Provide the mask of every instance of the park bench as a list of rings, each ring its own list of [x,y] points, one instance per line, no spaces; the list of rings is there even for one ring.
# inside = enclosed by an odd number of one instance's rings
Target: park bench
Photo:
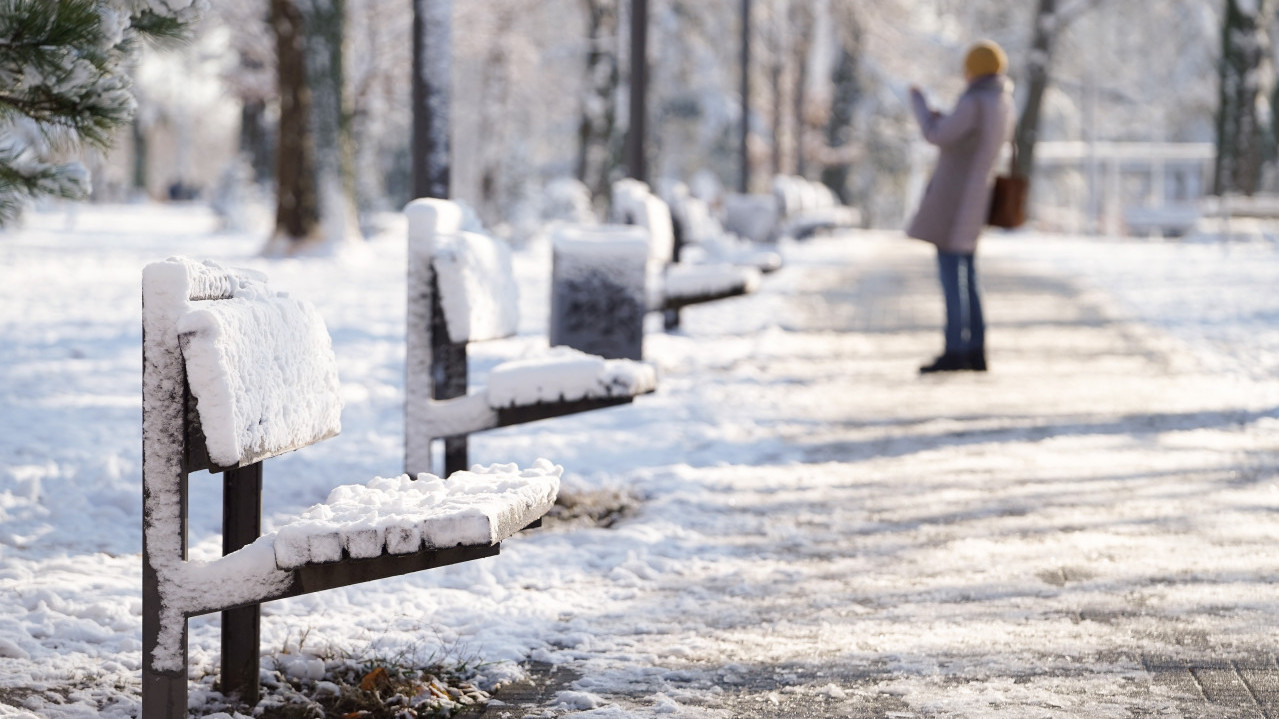
[[[311,305],[271,291],[262,274],[178,258],[149,264],[143,271],[143,719],[186,717],[188,688],[187,626],[189,617],[221,611],[221,689],[253,705],[258,699],[260,603],[495,555],[502,540],[539,520],[555,501],[561,469],[542,459],[528,470],[502,464],[455,475],[446,481],[429,475],[383,478],[335,487],[327,501],[261,535],[263,460],[330,438],[339,432],[341,404],[335,358],[325,324]],[[187,561],[188,476],[203,470],[223,473],[223,557],[212,561]]]
[[[684,183],[674,183],[666,188],[661,196],[668,206],[671,215],[674,238],[674,260],[678,263],[695,263],[706,264],[723,263],[754,268],[765,274],[779,270],[782,265],[781,253],[769,248],[770,242],[767,231],[763,240],[749,239],[728,231],[713,213],[707,202],[693,195]]]
[[[856,209],[841,204],[834,192],[824,184],[799,176],[779,175],[773,178],[773,195],[776,202],[778,217],[777,235],[803,239],[825,232],[856,227],[861,223],[860,213]]]
[[[614,182],[612,190],[612,212],[615,223],[644,227],[649,235],[650,280],[653,287],[650,293],[650,310],[663,312],[666,330],[674,329],[680,325],[680,310],[688,306],[751,293],[759,287],[761,273],[757,268],[725,263],[697,263],[681,262],[676,254],[675,230],[670,209],[666,202],[651,192],[647,184],[632,178]]]
[[[469,433],[625,404],[656,389],[656,372],[651,364],[595,355],[567,347],[553,347],[543,355],[506,361],[489,370],[484,386],[470,388],[467,347],[471,343],[510,337],[518,331],[518,298],[509,248],[500,240],[487,235],[459,204],[447,200],[418,199],[405,208],[409,228],[406,359],[406,472],[429,471],[433,465],[432,444],[443,443],[444,477],[467,466]]]

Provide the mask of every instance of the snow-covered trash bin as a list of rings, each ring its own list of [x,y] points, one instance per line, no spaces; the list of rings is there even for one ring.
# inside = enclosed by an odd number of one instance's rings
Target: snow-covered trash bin
[[[325,324],[313,306],[272,290],[261,273],[225,268],[213,263],[176,258],[150,264],[143,270],[143,492],[143,715],[145,719],[187,715],[187,619],[202,614],[222,612],[222,689],[254,704],[258,693],[259,605],[263,602],[495,555],[502,540],[541,519],[555,501],[562,469],[543,459],[523,470],[513,465],[495,465],[441,481],[438,477],[375,479],[363,485],[342,485],[330,493],[329,501],[261,536],[262,461],[327,439],[339,433],[341,404],[336,360]],[[223,558],[211,561],[187,560],[187,486],[191,474],[202,470],[223,473]],[[488,332],[489,326],[466,326],[465,332]]]
[[[644,316],[649,308],[648,283],[650,249],[648,233],[641,227],[625,225],[564,225],[557,228],[552,238],[553,248],[551,315],[549,326],[549,343],[554,346],[562,345],[606,358],[639,360],[642,356]]]
[[[470,220],[457,202],[435,199],[418,199],[408,205],[409,235],[407,297],[406,418],[406,471],[411,474],[434,471],[434,445],[443,444],[443,475],[448,476],[469,466],[467,436],[473,432],[624,404],[656,388],[655,370],[634,352],[631,359],[600,353],[589,354],[553,347],[500,363],[477,383],[470,380],[467,356],[467,344],[513,336],[518,331],[518,298],[511,250]],[[639,325],[632,340],[638,344],[644,310],[645,274],[649,261],[648,235],[637,228],[625,228],[625,264],[637,273],[624,281]],[[564,225],[558,233],[573,235],[575,226],[595,233],[597,226]]]

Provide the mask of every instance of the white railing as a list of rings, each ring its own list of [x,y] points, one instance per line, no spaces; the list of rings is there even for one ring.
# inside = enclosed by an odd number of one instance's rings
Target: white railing
[[[1193,225],[1201,198],[1208,192],[1216,149],[1212,143],[1094,142],[1074,141],[1048,141],[1038,143],[1035,149],[1036,183],[1042,190],[1034,195],[1035,213],[1048,224],[1057,224],[1058,228],[1105,234],[1142,234],[1186,231]]]
[[[1036,172],[1032,182],[1031,215],[1037,225],[1046,229],[1107,234],[1141,234],[1181,228],[1196,217],[1203,197],[1209,190],[1216,149],[1212,143],[1042,141],[1035,148]],[[914,147],[910,190],[912,199],[919,197],[935,157],[935,148],[921,142]],[[1006,152],[999,165],[1006,166],[1008,159]]]

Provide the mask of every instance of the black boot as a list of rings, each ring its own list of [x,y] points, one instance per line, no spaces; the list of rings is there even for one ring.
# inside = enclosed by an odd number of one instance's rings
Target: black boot
[[[940,356],[931,364],[920,367],[920,374],[954,371],[988,371],[983,347],[975,350],[960,352],[953,352],[949,351]]]
[[[932,364],[921,366],[919,370],[921,374],[926,374],[940,372],[957,371],[970,369],[969,353],[953,352],[947,352],[936,358]]]
[[[979,371],[983,372],[987,371],[987,364],[983,347],[969,352],[968,357],[969,369],[975,371]]]

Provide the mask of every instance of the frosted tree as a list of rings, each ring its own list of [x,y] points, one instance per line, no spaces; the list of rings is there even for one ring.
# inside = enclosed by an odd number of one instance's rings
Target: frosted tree
[[[345,0],[270,0],[269,24],[275,34],[280,113],[277,150],[277,206],[275,230],[264,251],[269,255],[294,254],[318,247],[335,247],[354,233],[349,146],[347,139],[342,45],[345,20]]]
[[[1222,21],[1222,42],[1219,66],[1219,104],[1217,118],[1217,157],[1214,170],[1213,192],[1217,195],[1234,192],[1250,195],[1260,189],[1264,160],[1273,153],[1273,131],[1263,123],[1259,105],[1269,100],[1267,85],[1273,82],[1272,53],[1270,29],[1272,10],[1270,0],[1226,0]]]
[[[45,197],[82,199],[90,190],[89,175],[75,157],[85,148],[105,149],[111,145],[115,131],[131,122],[136,106],[128,73],[129,61],[140,40],[178,41],[203,5],[192,0],[77,0],[0,0],[0,224],[13,220],[27,200]]]
[[[274,129],[269,120],[269,108],[275,102],[277,90],[274,37],[268,23],[268,0],[220,0],[211,9],[211,13],[226,30],[233,57],[228,60],[221,79],[230,92],[241,104],[239,150],[251,167],[255,182],[265,183],[274,176]]]
[[[1024,106],[1017,122],[1016,140],[1019,157],[1018,162],[1022,173],[1030,175],[1034,166],[1035,143],[1039,139],[1041,115],[1045,96],[1052,78],[1052,65],[1059,38],[1067,27],[1086,11],[1100,4],[1104,0],[1077,0],[1073,2],[1054,0],[1039,0],[1034,19],[1031,47],[1026,62],[1026,85]]]
[[[825,137],[826,159],[821,165],[820,180],[845,202],[850,200],[848,182],[852,159],[841,151],[853,144],[853,112],[860,98],[858,49],[861,43],[859,37],[861,33],[859,24],[854,16],[839,24],[841,40],[836,50],[837,59],[830,76],[830,99],[825,126]]]
[[[594,198],[606,198],[613,173],[620,163],[621,149],[621,137],[617,127],[617,94],[621,83],[618,55],[618,32],[619,24],[617,0],[581,0],[587,22],[586,83],[582,96],[578,135],[579,146],[575,174],[587,187]]]

